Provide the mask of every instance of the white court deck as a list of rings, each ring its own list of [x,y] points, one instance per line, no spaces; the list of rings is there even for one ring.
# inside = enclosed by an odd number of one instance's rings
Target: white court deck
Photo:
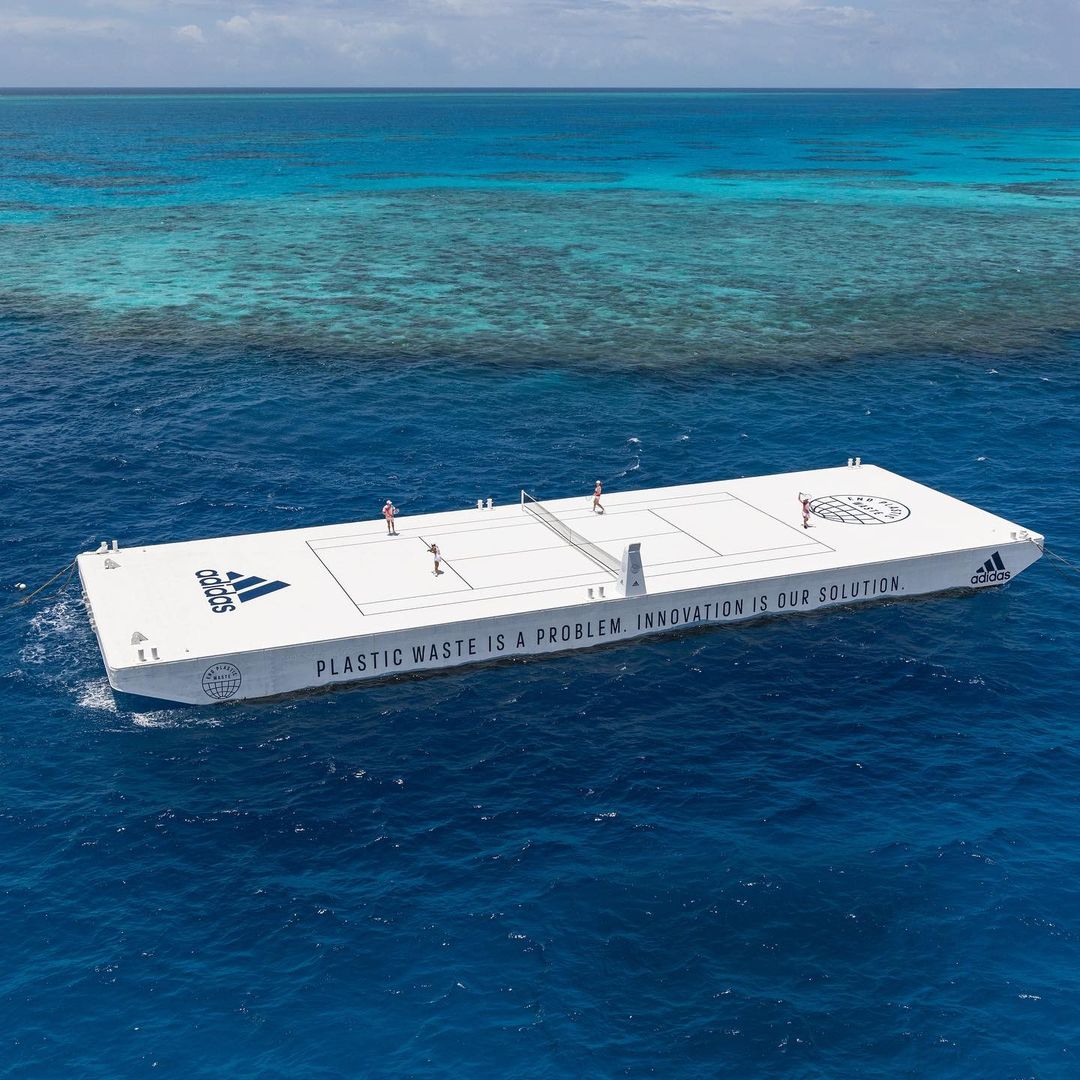
[[[123,547],[110,558],[91,552],[79,557],[79,569],[107,666],[112,670],[137,664],[133,633],[145,638],[160,662],[209,658],[541,612],[587,604],[589,586],[605,586],[605,600],[615,600],[614,578],[513,502],[504,506],[412,516],[403,508],[396,537],[388,536],[382,520],[145,547]],[[746,582],[767,582],[816,571],[837,570],[837,580],[858,575],[858,567],[1015,543],[1019,526],[876,466],[865,465],[656,489],[605,493],[603,516],[591,512],[591,493],[544,503],[566,523],[618,560],[628,542],[640,542],[649,598]],[[279,581],[286,586],[216,613],[200,585],[197,574],[208,571]],[[804,531],[797,496],[799,490],[810,492],[821,511]],[[444,574],[435,578],[426,546],[434,539],[442,548]]]
[[[399,538],[388,538],[385,530],[306,541],[310,548],[364,616],[410,612],[421,622],[439,618],[436,610],[491,600],[559,593],[571,585],[610,584],[612,578],[586,556],[518,506],[467,513],[461,519],[410,528],[407,518],[399,521]],[[650,593],[680,587],[678,577],[724,568],[765,564],[834,550],[812,530],[803,530],[794,496],[786,523],[724,491],[697,491],[657,499],[643,492],[605,497],[605,514],[593,513],[590,498],[546,502],[570,527],[618,560],[627,543],[642,542]],[[434,538],[444,556],[445,581],[435,579],[426,547]]]

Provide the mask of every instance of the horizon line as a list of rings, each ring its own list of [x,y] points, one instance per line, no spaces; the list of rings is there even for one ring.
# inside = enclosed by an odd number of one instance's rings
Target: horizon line
[[[0,94],[29,93],[335,93],[636,93],[644,92],[661,93],[814,93],[907,92],[918,93],[979,91],[984,92],[1048,91],[1070,92],[1080,89],[1074,86],[905,86],[901,85],[819,86],[737,86],[619,85],[575,86],[502,85],[482,86],[418,85],[327,86],[311,85],[256,85],[201,84],[197,85],[144,85],[134,86],[80,85],[0,86]]]

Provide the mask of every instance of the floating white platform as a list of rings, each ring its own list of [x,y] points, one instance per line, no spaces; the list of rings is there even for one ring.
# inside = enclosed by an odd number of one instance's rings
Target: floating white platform
[[[397,518],[398,536],[389,536],[383,520],[85,553],[77,558],[82,585],[111,685],[117,690],[175,702],[205,704],[484,661],[582,648],[664,631],[843,604],[1002,584],[1039,559],[1044,537],[889,471],[863,465],[647,490],[604,493],[605,514],[592,512],[592,494],[542,504],[600,551],[590,556],[518,504]],[[643,575],[633,562],[624,588],[616,569],[631,544],[639,544]],[[810,528],[803,529],[799,492],[811,494]],[[433,574],[432,540],[443,552],[442,574]]]

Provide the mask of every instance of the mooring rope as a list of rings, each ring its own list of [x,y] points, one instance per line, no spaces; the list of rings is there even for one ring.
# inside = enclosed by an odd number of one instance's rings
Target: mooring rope
[[[26,596],[15,602],[12,607],[22,606],[28,604],[60,577],[67,575],[65,579],[52,595],[59,595],[69,586],[77,564],[77,560],[73,560],[70,564],[66,565],[43,584]]]
[[[1070,562],[1070,561],[1043,546],[1043,553],[1053,559],[1062,566],[1055,567],[1064,573],[1064,567],[1076,574],[1080,575],[1080,567]]]

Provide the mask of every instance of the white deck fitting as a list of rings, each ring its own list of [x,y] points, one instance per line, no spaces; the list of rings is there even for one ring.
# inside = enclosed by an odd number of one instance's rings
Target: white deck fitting
[[[388,536],[383,520],[80,554],[80,575],[111,684],[118,689],[169,700],[203,703],[226,698],[260,697],[325,684],[510,656],[574,648],[666,629],[856,601],[1002,583],[1041,557],[1042,536],[879,467],[864,465],[657,489],[604,493],[605,514],[593,514],[591,494],[543,503],[572,528],[618,560],[629,543],[640,542],[648,593],[643,597],[619,598],[614,577],[514,502],[495,508],[398,517],[398,537]],[[800,490],[814,498],[810,530],[801,528]],[[443,573],[436,578],[427,545],[435,540],[443,552]],[[287,585],[257,595],[252,576]],[[232,579],[231,585],[201,587],[201,578]]]

